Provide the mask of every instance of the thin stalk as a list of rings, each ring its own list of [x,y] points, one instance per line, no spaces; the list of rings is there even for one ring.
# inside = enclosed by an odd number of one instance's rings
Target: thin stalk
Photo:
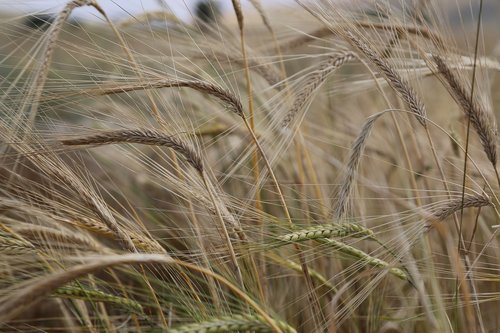
[[[462,231],[464,210],[463,207],[463,203],[465,199],[465,187],[467,171],[468,154],[469,146],[470,133],[471,117],[467,117],[467,124],[466,143],[464,161],[462,184],[462,207],[460,213],[460,217],[459,240],[457,247],[458,254],[462,248],[465,250],[465,244],[463,244]],[[479,7],[477,27],[476,32],[473,69],[472,73],[471,88],[470,103],[473,103],[475,88],[476,75],[477,61],[478,50],[479,44],[479,36],[481,27],[483,6],[483,0],[480,0]],[[485,332],[485,331],[481,317],[480,309],[476,306],[476,314],[477,314],[481,332]],[[458,288],[459,288],[458,277],[456,283],[456,298],[458,298],[459,291]],[[493,165],[497,178],[500,185],[500,179],[498,176],[496,165]],[[474,284],[471,282],[473,286],[474,295],[477,296]]]
[[[249,120],[252,131],[255,131],[255,117],[254,110],[253,91],[247,52],[246,47],[244,28],[244,19],[243,14],[239,0],[233,0],[232,3],[237,17],[240,35],[240,45],[243,58],[243,63],[246,85],[246,89],[248,100]],[[252,153],[252,159],[251,159],[253,175],[256,185],[260,177],[260,171],[258,153],[256,148]],[[263,211],[262,200],[262,195],[260,190],[257,186],[255,194],[255,207],[257,211]],[[260,283],[261,279],[257,273],[258,288],[261,301],[265,299],[264,290],[262,284]],[[258,217],[258,223],[263,229],[263,223],[262,218]],[[262,260],[263,256],[260,256],[260,260]],[[265,263],[263,267],[265,271]]]
[[[241,117],[245,125],[249,131],[265,163],[271,178],[276,188],[285,216],[290,228],[293,228],[294,225],[280,185],[266,156],[258,140],[247,119],[243,116]],[[322,327],[321,322],[325,322],[323,318],[316,318],[323,316],[318,298],[314,290],[314,283],[310,276],[308,267],[300,246],[296,244],[293,244],[299,256],[299,258],[302,268],[304,277],[309,290],[309,295],[314,314],[315,321],[318,328]]]

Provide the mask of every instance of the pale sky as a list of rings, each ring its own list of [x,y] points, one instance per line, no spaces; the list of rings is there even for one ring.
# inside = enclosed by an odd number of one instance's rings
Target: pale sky
[[[130,13],[132,15],[146,11],[157,10],[161,9],[159,4],[160,0],[98,0],[99,5],[106,11],[111,18],[118,18],[126,16]],[[57,13],[69,0],[0,0],[0,12],[27,13],[42,12]],[[176,13],[178,17],[188,20],[191,16],[190,11],[199,0],[166,0],[171,9]],[[73,14],[75,17],[89,19],[103,19],[91,8],[82,7],[75,10]],[[286,3],[291,3],[293,0],[264,0],[260,2],[264,5]],[[218,0],[223,8],[229,8],[231,4],[231,0]],[[243,5],[248,5],[248,1],[242,1]]]

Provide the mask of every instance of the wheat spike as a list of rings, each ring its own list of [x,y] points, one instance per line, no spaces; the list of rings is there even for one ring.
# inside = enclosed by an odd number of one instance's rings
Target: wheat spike
[[[300,230],[277,237],[277,241],[286,243],[308,241],[306,240],[335,237],[344,237],[348,236],[357,237],[373,237],[373,231],[355,223],[332,224],[321,225]]]
[[[184,325],[167,330],[167,333],[220,333],[235,332],[250,331],[258,333],[268,333],[273,332],[273,329],[268,326],[259,316],[251,315],[234,315],[232,316],[217,318],[202,322]],[[279,321],[275,321],[276,325],[285,333],[294,333],[297,331],[285,323]]]
[[[80,138],[60,140],[63,145],[105,145],[117,143],[135,143],[147,145],[165,146],[174,150],[184,156],[184,157],[198,172],[203,173],[203,165],[201,155],[192,147],[180,139],[173,136],[163,134],[155,130],[147,129],[126,129],[124,130],[115,130]]]
[[[497,135],[496,122],[491,113],[485,111],[477,99],[471,100],[470,90],[465,87],[451,70],[440,56],[434,54],[433,59],[437,66],[439,72],[445,79],[451,89],[451,93],[460,106],[464,113],[469,118],[479,137],[484,150],[490,162],[495,166],[497,162],[496,145]]]
[[[320,64],[318,69],[311,74],[303,84],[300,91],[296,96],[292,106],[284,118],[281,125],[283,127],[287,127],[295,117],[298,112],[304,107],[321,84],[326,80],[329,75],[344,64],[356,58],[355,54],[352,52],[347,52],[342,54],[328,57],[328,59]]]
[[[399,95],[408,106],[410,111],[414,114],[422,126],[426,127],[426,113],[425,106],[411,87],[400,75],[365,43],[349,31],[344,31],[345,35],[350,42],[357,48],[373,63],[374,63],[385,76],[389,84]]]

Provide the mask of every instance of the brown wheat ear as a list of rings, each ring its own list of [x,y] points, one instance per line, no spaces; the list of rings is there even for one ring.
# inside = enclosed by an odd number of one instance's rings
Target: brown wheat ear
[[[173,136],[163,134],[157,131],[148,129],[127,129],[123,130],[115,130],[80,138],[60,140],[63,145],[104,145],[118,143],[135,143],[147,145],[164,146],[172,149],[182,155],[188,162],[192,166],[201,174],[203,171],[203,165],[201,155],[192,147],[178,138]]]
[[[173,88],[190,88],[194,90],[214,96],[227,105],[231,111],[241,117],[243,116],[243,108],[241,102],[235,95],[219,86],[205,81],[197,80],[157,79],[144,82],[115,86],[103,86],[86,90],[82,90],[68,95],[62,95],[63,98],[75,95],[94,96],[110,95],[134,91],[140,91],[150,89]]]
[[[346,38],[368,58],[385,76],[389,84],[398,94],[408,106],[409,110],[414,114],[422,126],[426,127],[426,110],[424,105],[410,85],[401,77],[397,71],[396,71],[371,48],[359,38],[349,31],[344,31]]]
[[[366,146],[367,140],[377,119],[387,111],[383,111],[369,117],[364,124],[360,133],[353,144],[350,153],[349,159],[346,167],[346,171],[341,182],[341,187],[337,197],[337,201],[334,205],[333,212],[333,218],[340,219],[344,217],[348,211],[349,202],[356,174],[360,163],[361,157]]]
[[[428,221],[425,225],[425,229],[427,230],[431,228],[433,223],[442,221],[454,213],[462,209],[462,208],[477,207],[477,208],[491,205],[491,200],[487,195],[483,194],[477,194],[475,195],[466,195],[463,199],[460,197],[450,200],[443,205],[439,207],[435,210],[431,212],[431,216],[427,219]]]
[[[468,89],[459,81],[458,77],[454,74],[441,57],[437,55],[433,55],[433,59],[437,66],[439,72],[444,78],[451,89],[450,93],[457,102],[465,114],[469,119],[479,137],[484,150],[490,162],[495,166],[497,162],[496,145],[496,141],[497,133],[495,120],[490,113],[486,111],[476,99],[472,99],[471,96],[470,89]]]
[[[339,55],[331,56],[326,60],[320,64],[319,68],[313,72],[311,74],[304,83],[296,97],[291,108],[285,116],[282,122],[282,127],[287,127],[299,112],[306,104],[320,85],[326,80],[329,75],[346,63],[356,58],[355,54],[352,52],[347,52]]]

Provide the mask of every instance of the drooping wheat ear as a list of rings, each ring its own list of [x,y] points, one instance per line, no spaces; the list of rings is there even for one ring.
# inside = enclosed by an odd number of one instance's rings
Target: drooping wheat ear
[[[219,333],[240,332],[247,331],[259,333],[269,333],[274,331],[259,316],[253,315],[233,315],[227,317],[215,318],[207,321],[196,323],[188,324],[172,328],[167,330],[166,333]],[[276,325],[285,333],[294,333],[297,331],[285,323],[280,321],[275,321]]]
[[[213,96],[225,103],[230,107],[230,110],[240,116],[243,116],[243,108],[241,102],[236,96],[220,87],[220,86],[203,81],[197,80],[186,80],[164,79],[135,84],[123,85],[115,87],[100,87],[89,90],[85,90],[78,92],[78,95],[107,95],[133,91],[149,89],[154,89],[178,87],[187,87]]]
[[[403,280],[410,281],[406,273],[402,270],[398,268],[394,267],[390,264],[382,260],[369,255],[363,251],[358,249],[354,247],[338,241],[331,239],[322,239],[319,241],[330,246],[331,246],[340,252],[347,255],[355,257],[362,260],[366,264],[370,266],[387,269],[389,273]]]
[[[341,181],[341,187],[337,196],[337,200],[334,205],[333,212],[333,217],[338,220],[345,216],[349,209],[349,201],[354,183],[354,179],[360,163],[361,157],[363,153],[369,136],[376,120],[385,113],[385,110],[369,117],[365,122],[360,133],[354,142],[351,149],[350,154],[345,173]]]
[[[115,233],[106,226],[106,225],[95,219],[87,216],[78,216],[64,217],[57,215],[50,215],[51,218],[62,223],[87,230],[95,234],[107,237],[115,237]],[[165,249],[155,240],[151,239],[133,231],[127,231],[134,246],[142,251],[154,253],[165,253]]]
[[[49,38],[45,48],[43,61],[41,62],[41,66],[37,74],[36,81],[41,87],[38,87],[38,89],[43,89],[44,84],[53,53],[59,35],[61,31],[62,27],[69,17],[71,13],[75,8],[84,6],[88,5],[92,5],[94,1],[90,0],[74,0],[67,3],[65,7],[61,10],[52,24],[49,33]]]
[[[394,89],[407,105],[409,109],[415,116],[422,126],[426,127],[426,111],[424,105],[410,85],[387,63],[373,50],[364,42],[349,31],[345,30],[344,34],[348,40],[370,60],[384,75],[390,86]]]
[[[183,156],[192,167],[200,173],[203,173],[203,165],[201,155],[192,147],[180,139],[170,135],[166,135],[155,130],[147,129],[126,129],[122,130],[114,130],[101,133],[80,138],[60,140],[63,145],[91,145],[96,146],[120,143],[133,143],[158,146],[165,146],[172,149]]]
[[[32,245],[17,241],[17,240],[0,235],[0,254],[16,255],[25,254],[34,254],[38,250]]]
[[[497,162],[496,146],[497,134],[496,120],[491,113],[486,111],[475,97],[472,101],[471,98],[470,87],[467,87],[459,81],[458,77],[453,73],[449,67],[441,57],[437,55],[433,55],[432,58],[436,64],[439,72],[444,78],[451,89],[450,93],[457,102],[465,114],[469,119],[479,137],[484,150],[490,162],[495,166]]]
[[[335,237],[345,237],[349,236],[354,237],[373,237],[373,231],[358,224],[354,223],[345,223],[341,224],[331,223],[332,224],[321,225],[310,228],[300,230],[277,237],[277,242],[290,243],[301,242],[313,239],[317,239]]]
[[[63,246],[63,244],[67,244],[73,246],[77,245],[84,246],[89,249],[100,252],[110,251],[91,237],[87,237],[82,233],[70,232],[68,229],[58,230],[54,228],[35,225],[30,225],[28,226],[14,226],[14,230],[20,235],[24,237],[34,244],[51,247],[51,240],[59,247]],[[134,241],[133,237],[130,238]],[[106,229],[108,233],[111,233]]]
[[[425,224],[426,229],[432,227],[432,222],[438,222],[442,221],[454,213],[462,209],[462,208],[477,207],[477,208],[492,205],[490,198],[484,194],[476,194],[474,195],[466,195],[462,201],[461,197],[450,200],[436,209],[431,211],[430,215],[426,220],[430,221]]]
[[[136,252],[136,248],[129,235],[117,222],[113,214],[110,210],[107,205],[94,190],[83,182],[68,168],[62,163],[58,163],[47,156],[38,154],[26,154],[35,164],[43,167],[42,171],[52,176],[63,183],[67,187],[76,193],[84,204],[92,210],[92,211],[107,228],[113,233],[113,237],[117,239],[125,249],[131,252]]]
[[[355,54],[352,52],[347,52],[339,55],[331,56],[319,65],[318,69],[311,73],[301,87],[300,91],[297,93],[291,108],[285,116],[282,122],[282,127],[287,127],[298,113],[299,113],[312,97],[317,88],[326,80],[329,75],[346,63],[356,58]]]
[[[80,299],[89,301],[94,302],[102,302],[114,304],[118,306],[122,307],[136,313],[143,314],[143,308],[141,304],[133,300],[126,298],[117,296],[97,290],[89,289],[83,287],[79,285],[68,285],[61,287],[57,288],[52,294],[52,296],[61,298]]]
[[[24,254],[28,254],[36,252],[36,249],[34,245],[27,241],[15,236],[16,235],[9,233],[11,232],[2,231],[3,228],[0,228],[0,253],[12,255]]]

